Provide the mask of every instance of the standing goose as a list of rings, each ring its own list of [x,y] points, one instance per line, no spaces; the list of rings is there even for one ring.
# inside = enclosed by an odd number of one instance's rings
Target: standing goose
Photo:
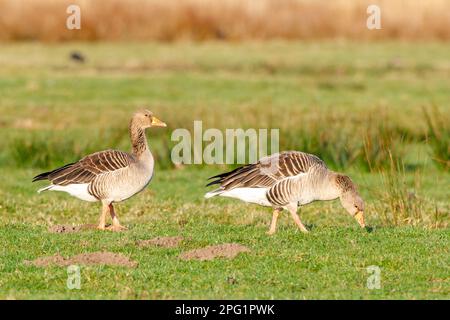
[[[110,213],[112,220],[112,226],[107,229],[118,231],[126,228],[121,226],[113,207],[113,203],[122,201],[127,199],[144,189],[152,179],[154,167],[154,160],[147,143],[145,129],[152,127],[166,127],[165,123],[156,118],[150,111],[144,110],[134,114],[130,122],[129,129],[132,146],[132,154],[115,150],[100,151],[87,156],[76,162],[68,164],[49,172],[42,173],[34,177],[32,181],[49,180],[51,185],[38,190],[39,193],[46,190],[63,191],[82,200],[94,202],[101,201],[102,207],[98,229],[105,230],[106,214]]]
[[[262,158],[257,163],[244,166],[227,173],[220,174],[210,178],[215,179],[206,186],[218,184],[219,188],[205,194],[205,199],[217,196],[236,198],[249,203],[254,203],[264,206],[271,206],[274,210],[271,224],[268,234],[275,234],[278,214],[284,209],[288,210],[296,224],[302,232],[307,232],[297,213],[298,206],[307,204],[317,200],[333,200],[339,198],[342,205],[356,220],[364,229],[364,203],[358,192],[356,187],[349,177],[329,170],[323,161],[314,155],[295,151],[286,151]]]

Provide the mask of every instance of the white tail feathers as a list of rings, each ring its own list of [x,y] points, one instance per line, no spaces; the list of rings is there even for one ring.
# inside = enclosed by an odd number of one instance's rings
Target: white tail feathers
[[[222,190],[216,190],[209,192],[204,195],[204,198],[208,199],[221,194],[224,191]]]
[[[218,189],[205,194],[205,198],[210,198],[216,196],[227,197],[239,199],[245,202],[258,204],[264,206],[271,206],[271,204],[267,199],[266,195],[268,188],[249,188],[237,188],[229,190]]]
[[[73,196],[78,198],[79,199],[86,201],[94,202],[99,200],[89,193],[88,188],[89,184],[87,183],[83,183],[85,184],[70,184],[62,186],[63,185],[53,185],[53,184],[38,190],[38,193],[48,190],[51,191],[60,191],[68,193]]]
[[[51,186],[47,186],[38,190],[37,193],[40,193],[47,190],[51,189],[53,186],[54,185],[49,185]]]

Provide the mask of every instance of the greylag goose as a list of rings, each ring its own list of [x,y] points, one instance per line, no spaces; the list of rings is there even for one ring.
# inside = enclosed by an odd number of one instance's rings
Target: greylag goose
[[[76,162],[68,164],[51,171],[39,174],[33,178],[33,182],[40,180],[49,180],[52,184],[38,190],[39,193],[46,190],[66,192],[82,200],[92,202],[101,201],[102,207],[98,229],[103,230],[107,229],[117,231],[127,228],[121,226],[113,207],[113,203],[125,200],[143,190],[152,179],[154,167],[154,159],[149,149],[145,133],[145,129],[152,127],[166,127],[165,123],[156,118],[150,111],[144,110],[134,114],[130,122],[129,129],[133,152],[129,153],[115,150],[100,151],[89,155]],[[112,226],[106,228],[106,217],[108,212],[112,219]]]
[[[273,216],[268,234],[274,234],[276,230],[276,225],[279,214],[283,209],[289,211],[294,221],[301,231],[307,232],[297,213],[298,207],[319,200],[333,200],[339,198],[342,205],[350,215],[356,219],[360,226],[364,228],[364,203],[357,190],[356,186],[348,176],[329,170],[323,161],[315,155],[294,151],[286,151],[262,158],[257,163],[243,166],[231,171],[208,178],[215,179],[206,186],[218,184],[219,188],[205,194],[205,199],[217,196],[236,198],[249,203],[273,207]]]

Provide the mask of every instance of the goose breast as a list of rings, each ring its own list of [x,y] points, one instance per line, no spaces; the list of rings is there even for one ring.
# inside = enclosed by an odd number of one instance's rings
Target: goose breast
[[[118,202],[123,201],[142,191],[150,182],[153,178],[154,166],[153,158],[151,154],[145,159],[141,159],[121,169],[98,176],[92,183],[91,187],[94,193],[100,194],[102,198],[112,202]]]

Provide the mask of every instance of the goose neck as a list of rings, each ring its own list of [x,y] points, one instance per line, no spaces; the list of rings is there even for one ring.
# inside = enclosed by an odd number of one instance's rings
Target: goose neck
[[[336,179],[337,173],[336,173],[332,171],[327,171],[326,175],[324,180],[323,178],[324,184],[321,189],[322,191],[322,198],[324,198],[324,200],[332,200],[340,197],[342,193],[341,189],[339,187],[336,182]]]
[[[130,127],[130,136],[132,147],[132,151],[133,155],[139,158],[148,151],[149,151],[148,146],[147,139],[145,134],[145,130],[141,127],[137,125],[132,121],[131,120]]]

